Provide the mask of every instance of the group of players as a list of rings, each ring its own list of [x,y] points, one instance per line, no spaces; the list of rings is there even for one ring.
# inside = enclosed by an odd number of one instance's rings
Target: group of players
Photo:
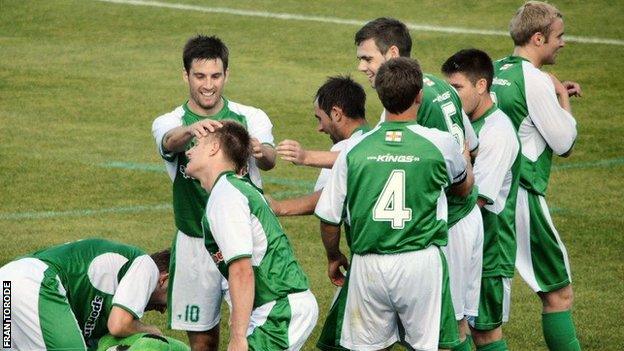
[[[321,238],[327,254],[329,278],[338,288],[317,344],[321,350],[383,350],[397,343],[416,350],[470,350],[473,341],[478,350],[508,350],[500,327],[508,320],[511,284],[515,267],[543,302],[542,327],[549,350],[581,350],[571,316],[572,292],[569,265],[565,248],[554,227],[544,198],[553,154],[569,156],[576,137],[576,123],[571,114],[569,97],[582,94],[578,83],[561,81],[540,69],[555,62],[556,53],[564,46],[562,14],[550,4],[532,1],[523,5],[512,18],[510,31],[515,47],[513,54],[493,63],[485,52],[475,49],[460,50],[445,61],[441,69],[445,80],[423,72],[411,55],[412,41],[407,27],[397,19],[379,18],[367,23],[355,35],[359,71],[365,73],[385,109],[378,126],[366,123],[364,89],[348,77],[330,77],[317,91],[313,105],[319,131],[329,135],[334,144],[330,151],[306,151],[297,140],[284,140],[275,147],[270,119],[262,110],[230,101],[222,95],[228,76],[228,49],[217,37],[195,36],[186,43],[183,54],[184,78],[189,88],[188,102],[153,121],[152,132],[173,184],[173,207],[177,231],[171,250],[148,256],[137,248],[101,240],[84,240],[44,250],[0,268],[0,277],[17,285],[27,270],[29,282],[20,312],[14,312],[16,343],[18,349],[52,349],[70,345],[93,346],[90,341],[107,333],[121,337],[141,332],[161,334],[160,330],[138,321],[145,309],[168,310],[169,328],[187,331],[192,350],[217,350],[222,298],[231,305],[229,350],[299,350],[317,323],[318,305],[277,216],[315,214],[321,220]],[[322,168],[313,193],[297,198],[276,201],[262,192],[261,170],[273,169],[277,156],[296,164]],[[340,250],[341,225],[350,251],[350,260]],[[62,343],[72,335],[75,344]]]

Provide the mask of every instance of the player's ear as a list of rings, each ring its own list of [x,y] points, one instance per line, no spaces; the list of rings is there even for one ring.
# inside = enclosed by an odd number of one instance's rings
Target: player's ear
[[[331,111],[330,112],[332,121],[336,122],[340,122],[344,116],[344,114],[341,108],[337,106],[333,106]]]
[[[182,71],[183,75],[181,76],[183,76],[183,80],[187,83],[188,83],[188,73],[184,67],[183,67]]]
[[[540,47],[541,45],[545,43],[545,38],[542,32],[535,32],[531,38],[532,43],[536,46]]]
[[[224,82],[227,83],[229,76],[229,68],[227,68],[224,73]]]
[[[485,94],[489,94],[487,91],[487,80],[484,78],[480,78],[476,83],[477,92],[481,95]]]
[[[169,277],[169,273],[167,272],[161,272],[159,276],[159,282],[158,280],[159,285],[163,285],[168,281]]]
[[[400,53],[398,47],[395,45],[391,45],[386,54],[386,56],[390,56],[387,58],[396,58],[400,57]]]
[[[414,104],[419,104],[419,106],[422,102],[423,94],[423,90],[421,89],[419,93],[417,95],[414,102],[416,103]]]

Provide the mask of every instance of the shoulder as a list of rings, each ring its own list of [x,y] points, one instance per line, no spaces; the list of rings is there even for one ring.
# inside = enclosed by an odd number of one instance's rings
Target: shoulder
[[[455,140],[450,133],[433,128],[430,128],[415,124],[407,127],[410,131],[424,138],[433,144],[444,154],[448,153],[452,150],[460,150],[459,146]]]
[[[515,129],[509,117],[501,110],[499,108],[486,118],[486,119],[481,130],[480,137],[484,136],[487,138],[494,139],[501,142],[513,142],[517,143],[517,138]]]
[[[267,118],[268,120],[268,115],[262,110],[258,108],[251,106],[228,100],[228,108],[233,112],[240,115],[244,116],[249,119]]]
[[[248,199],[243,192],[244,188],[246,182],[235,175],[226,175],[220,177],[216,184],[213,187],[209,195],[207,207],[207,212],[215,209],[215,206],[219,207],[229,203],[242,202],[247,203]]]
[[[526,87],[537,88],[552,90],[554,91],[554,85],[549,75],[534,66],[530,62],[522,61],[522,68]]]
[[[159,116],[155,119],[153,123],[153,127],[156,127],[161,124],[167,124],[171,123],[180,122],[180,124],[183,116],[184,116],[185,112],[183,106],[179,106],[172,111]]]

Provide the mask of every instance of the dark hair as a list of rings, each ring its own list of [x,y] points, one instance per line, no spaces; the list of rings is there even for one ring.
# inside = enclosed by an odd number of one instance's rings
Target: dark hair
[[[193,60],[222,59],[224,72],[228,67],[228,61],[229,51],[225,44],[216,36],[211,36],[197,35],[197,36],[190,38],[185,45],[183,51],[183,62],[186,72],[189,73]]]
[[[402,113],[412,106],[423,85],[423,77],[421,69],[417,61],[409,58],[402,57],[389,60],[379,67],[375,80],[375,87],[382,104],[387,111],[395,114]]]
[[[159,272],[169,272],[170,258],[171,256],[170,249],[166,249],[152,254],[150,256],[152,259],[156,264],[159,270]]]
[[[364,41],[370,39],[374,39],[376,46],[382,54],[385,54],[392,45],[396,46],[399,51],[399,55],[403,57],[410,57],[412,44],[412,40],[407,27],[405,24],[393,18],[382,17],[371,21],[364,25],[355,35],[355,44],[358,45]]]
[[[491,87],[494,73],[493,65],[490,57],[486,52],[476,49],[465,49],[457,52],[445,61],[441,68],[442,73],[449,76],[455,73],[463,73],[470,81],[474,86],[479,79],[486,79],[487,83],[487,90],[489,91]]]
[[[248,160],[251,154],[251,143],[249,134],[243,125],[234,121],[221,121],[222,127],[216,129],[213,135],[219,139],[220,146],[224,153],[227,159],[234,163],[235,170],[238,174],[245,168],[247,167]]]
[[[333,77],[329,77],[323,85],[316,92],[315,98],[318,102],[319,107],[330,116],[331,109],[335,106],[340,108],[347,117],[354,119],[365,118],[365,109],[366,95],[364,90],[361,85],[356,82],[349,76],[337,76]]]

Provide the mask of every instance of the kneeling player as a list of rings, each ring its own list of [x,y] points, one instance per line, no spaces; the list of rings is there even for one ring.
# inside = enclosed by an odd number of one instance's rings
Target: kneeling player
[[[474,340],[478,350],[502,350],[507,348],[502,337],[501,325],[508,320],[511,281],[514,273],[514,265],[516,249],[515,234],[515,209],[519,183],[520,163],[520,145],[512,123],[508,116],[495,105],[489,95],[494,73],[491,60],[485,52],[475,49],[459,51],[442,65],[442,70],[450,84],[456,88],[461,98],[464,107],[478,136],[480,148],[474,164],[475,183],[479,193],[478,204],[481,209],[484,227],[483,268],[478,316],[471,321]]]
[[[168,271],[170,254],[168,250],[149,255],[136,247],[100,239],[86,239],[45,249],[9,263],[0,269],[0,281],[11,281],[12,291],[12,348],[20,350],[40,350],[44,349],[83,350],[95,346],[98,338],[108,333],[121,337],[142,332],[163,335],[157,327],[139,322],[145,310],[165,311],[167,301]]]
[[[245,178],[237,175],[246,165],[249,156],[250,138],[243,126],[234,122],[223,122],[223,127],[205,137],[198,138],[195,146],[186,153],[189,161],[186,173],[197,179],[210,194],[202,223],[207,248],[221,272],[228,280],[232,308],[229,350],[299,350],[315,326],[319,314],[315,296],[309,291],[307,277],[295,259],[291,246],[277,218],[259,190]]]

